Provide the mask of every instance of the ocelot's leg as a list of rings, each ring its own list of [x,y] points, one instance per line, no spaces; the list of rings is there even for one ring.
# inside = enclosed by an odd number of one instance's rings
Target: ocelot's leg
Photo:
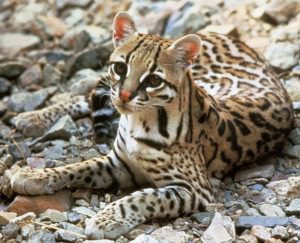
[[[14,191],[21,194],[32,195],[50,194],[65,187],[81,187],[97,189],[98,188],[104,189],[112,187],[123,188],[130,187],[143,182],[143,179],[134,174],[122,159],[116,157],[113,151],[106,157],[90,159],[86,161],[60,167],[44,169],[31,169],[29,168],[20,170],[13,175],[11,179],[11,186]]]
[[[42,109],[37,111],[25,112],[20,114],[14,118],[16,128],[22,132],[26,136],[31,136],[35,137],[43,135],[46,130],[52,125],[61,117],[67,114],[74,118],[84,117],[90,114],[90,109],[89,105],[88,100],[85,96],[76,96],[65,102],[60,102],[51,106]]]
[[[92,239],[99,239],[103,238],[114,239],[125,233],[126,233],[138,225],[148,220],[155,218],[161,218],[176,217],[186,213],[190,213],[194,211],[198,211],[199,207],[203,207],[201,200],[191,191],[184,187],[178,186],[170,186],[157,189],[147,189],[135,192],[130,195],[110,204],[95,216],[88,221],[86,227],[86,234]]]

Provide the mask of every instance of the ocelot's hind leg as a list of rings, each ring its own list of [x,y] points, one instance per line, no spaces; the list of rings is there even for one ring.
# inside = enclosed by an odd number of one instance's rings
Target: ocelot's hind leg
[[[26,136],[31,137],[37,137],[43,135],[47,129],[53,125],[59,118],[67,114],[74,118],[84,117],[90,114],[90,109],[88,101],[85,96],[75,96],[70,99],[66,102],[60,102],[51,106],[36,111],[26,112],[20,114],[14,118],[14,122],[17,129],[22,132]]]

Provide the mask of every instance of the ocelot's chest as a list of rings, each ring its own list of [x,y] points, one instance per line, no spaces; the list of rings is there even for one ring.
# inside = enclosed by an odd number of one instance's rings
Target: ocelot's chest
[[[144,161],[151,160],[155,160],[156,158],[164,156],[165,154],[163,149],[164,147],[159,135],[153,131],[152,132],[148,132],[144,129],[143,125],[139,122],[133,123],[125,119],[121,119],[122,127],[123,127],[122,132],[125,142],[125,152],[130,159],[132,161],[135,163],[139,161],[146,160]]]

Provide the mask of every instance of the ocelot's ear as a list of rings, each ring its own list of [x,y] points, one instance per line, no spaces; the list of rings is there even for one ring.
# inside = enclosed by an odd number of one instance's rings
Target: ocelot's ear
[[[134,22],[129,15],[125,12],[120,12],[116,14],[116,15],[113,22],[113,42],[115,47],[119,47],[118,46],[123,43],[131,36],[135,33],[136,33],[136,30]]]
[[[177,59],[177,63],[179,64],[183,64],[185,67],[189,66],[194,63],[198,56],[201,48],[201,41],[199,37],[197,35],[193,34],[188,34],[174,41],[170,47],[169,47],[171,54],[174,54]]]

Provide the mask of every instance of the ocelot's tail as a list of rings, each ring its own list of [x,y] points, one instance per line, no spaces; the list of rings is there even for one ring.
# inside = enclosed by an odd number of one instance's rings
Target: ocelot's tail
[[[110,98],[110,87],[106,77],[103,76],[96,87],[92,91],[89,98],[90,102],[91,110],[91,118],[93,122],[94,133],[95,143],[102,143],[107,142],[108,139],[114,139],[118,128],[119,114],[113,105]]]

